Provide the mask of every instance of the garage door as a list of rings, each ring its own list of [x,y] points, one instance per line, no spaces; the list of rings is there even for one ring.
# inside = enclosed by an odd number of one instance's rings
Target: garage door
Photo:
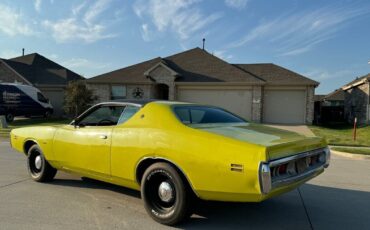
[[[306,97],[306,92],[303,90],[265,90],[264,94],[263,117],[263,121],[266,123],[296,124],[300,124],[305,123]]]
[[[41,90],[44,95],[49,99],[51,104],[52,104],[54,111],[54,116],[60,116],[64,113],[63,111],[64,93],[63,91],[44,90]]]
[[[179,101],[192,102],[197,103],[217,106],[223,108],[236,114],[248,120],[252,119],[251,118],[251,112],[252,94],[251,90],[235,90],[231,89],[229,90],[225,90],[193,89],[179,89],[177,98]]]

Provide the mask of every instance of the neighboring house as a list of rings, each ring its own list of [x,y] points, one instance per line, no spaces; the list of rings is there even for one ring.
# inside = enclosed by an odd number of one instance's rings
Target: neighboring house
[[[219,106],[229,110],[249,120],[257,122],[295,124],[312,123],[314,112],[314,89],[319,83],[287,69],[273,64],[230,64],[199,48],[195,48],[187,51],[163,58],[159,57],[107,73],[86,80],[89,86],[99,97],[101,101],[123,98],[151,98],[194,102]]]
[[[36,53],[31,54],[9,59],[0,59],[0,82],[19,83],[35,86],[37,88],[49,99],[54,108],[54,114],[58,116],[63,115],[63,107],[65,87],[69,81],[85,79],[83,77],[64,67]]]
[[[344,122],[344,92],[342,89],[338,89],[326,95],[315,95],[315,114],[314,123],[327,123],[340,122]]]
[[[369,107],[370,99],[369,101],[370,89],[369,84],[370,78],[370,74],[357,78],[351,82],[344,86],[342,88],[344,92],[344,105],[345,117],[351,124],[356,116],[359,124],[369,124],[370,118],[370,112]]]

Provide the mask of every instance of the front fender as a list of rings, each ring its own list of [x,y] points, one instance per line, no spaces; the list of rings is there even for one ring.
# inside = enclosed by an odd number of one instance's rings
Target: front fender
[[[54,135],[58,127],[48,126],[43,126],[39,127],[30,127],[13,129],[10,134],[11,146],[18,151],[27,154],[27,147],[31,147],[25,144],[33,142],[38,145],[43,152],[45,158],[49,161],[53,161],[54,157],[52,147]]]

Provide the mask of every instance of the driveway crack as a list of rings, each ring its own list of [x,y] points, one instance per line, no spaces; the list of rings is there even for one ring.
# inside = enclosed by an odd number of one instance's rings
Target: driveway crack
[[[307,219],[309,223],[310,227],[311,230],[314,230],[312,222],[308,212],[308,210],[305,204],[303,197],[301,193],[300,188],[297,188],[302,204],[304,208]]]
[[[1,185],[0,188],[1,189],[11,186],[16,184],[21,183],[25,181],[29,180],[29,178],[25,178],[27,179],[24,179],[11,183],[5,185]]]

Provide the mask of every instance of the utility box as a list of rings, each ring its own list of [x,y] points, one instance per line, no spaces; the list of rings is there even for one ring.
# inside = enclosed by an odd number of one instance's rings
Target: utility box
[[[0,128],[8,128],[8,127],[5,116],[0,116]]]

